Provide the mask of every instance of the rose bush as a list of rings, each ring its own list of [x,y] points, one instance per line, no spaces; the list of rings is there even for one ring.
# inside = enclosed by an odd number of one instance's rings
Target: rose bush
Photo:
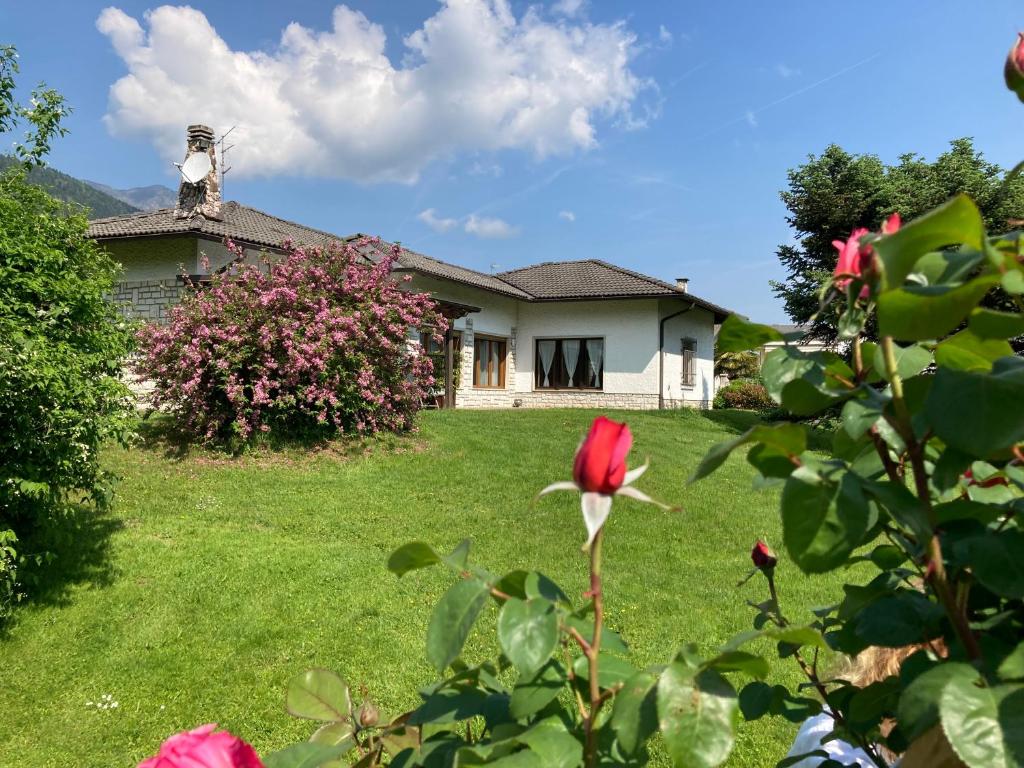
[[[713,407],[717,409],[724,409],[731,408],[749,410],[764,411],[774,408],[776,404],[769,395],[763,383],[757,380],[747,379],[742,379],[731,382],[717,391],[713,401]]]
[[[142,356],[137,372],[154,383],[153,403],[170,411],[188,432],[200,439],[246,439],[261,431],[324,435],[338,432],[365,433],[407,429],[434,381],[431,361],[418,344],[409,344],[409,329],[429,329],[438,336],[447,328],[429,295],[403,290],[391,273],[398,246],[385,253],[378,242],[368,239],[324,248],[293,248],[282,261],[239,262],[230,270],[219,272],[172,310],[167,325],[148,325],[138,334]],[[242,251],[230,242],[228,247],[241,258]],[[376,263],[367,263],[367,253],[375,254]]]

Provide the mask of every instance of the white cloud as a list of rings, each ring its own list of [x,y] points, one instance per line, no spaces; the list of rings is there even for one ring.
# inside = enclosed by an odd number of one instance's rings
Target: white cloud
[[[571,223],[571,222],[575,222],[576,218],[574,211],[563,210],[558,213],[559,218]]]
[[[434,208],[429,208],[419,213],[416,218],[425,224],[436,232],[441,233],[447,232],[458,225],[458,221],[453,218],[446,218],[438,217]]]
[[[467,154],[512,149],[528,151],[538,158],[595,147],[598,126],[608,121],[634,126],[633,110],[646,111],[639,97],[649,83],[636,76],[630,66],[638,48],[635,35],[623,21],[603,25],[575,19],[548,20],[532,5],[517,19],[506,0],[448,0],[421,27],[404,38],[405,54],[397,65],[386,55],[385,29],[343,4],[334,9],[331,30],[317,31],[293,22],[283,30],[277,47],[251,51],[233,50],[198,9],[165,5],[145,13],[142,23],[115,7],[103,9],[96,22],[129,72],[111,86],[105,123],[114,135],[148,138],[168,161],[182,159],[185,125],[202,121],[220,132],[237,123],[231,162],[236,176],[311,175],[361,180],[413,182],[430,161]],[[562,0],[563,12],[580,9],[581,3]]]
[[[755,112],[752,110],[747,110],[745,113],[744,118],[750,127],[754,128],[758,127],[758,123]]]
[[[509,238],[517,234],[517,230],[505,221],[499,218],[492,218],[470,214],[465,221],[464,229],[468,233],[473,234],[480,238],[497,239]]]
[[[557,0],[552,5],[552,9],[555,13],[566,16],[575,16],[582,10],[587,0]]]
[[[783,63],[779,63],[775,65],[775,70],[778,75],[784,79],[788,79],[792,77],[800,75],[801,71],[798,69],[790,67]]]
[[[659,40],[662,44],[669,45],[673,42],[674,37],[671,31],[669,31],[663,24],[659,26]]]

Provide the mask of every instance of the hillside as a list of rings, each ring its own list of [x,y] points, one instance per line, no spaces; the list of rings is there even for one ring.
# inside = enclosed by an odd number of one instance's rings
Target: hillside
[[[33,169],[29,174],[29,181],[43,188],[55,198],[84,207],[89,218],[99,218],[136,212],[140,209],[93,187],[89,184],[59,171],[46,167]],[[0,154],[0,173],[18,162],[15,158]]]
[[[177,201],[177,192],[170,188],[159,184],[123,189],[117,189],[101,183],[88,180],[84,180],[86,184],[114,198],[145,211],[174,207]]]

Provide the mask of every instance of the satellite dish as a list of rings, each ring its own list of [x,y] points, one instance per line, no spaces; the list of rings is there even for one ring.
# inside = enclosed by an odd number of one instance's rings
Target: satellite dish
[[[208,154],[204,152],[194,152],[187,157],[185,161],[179,168],[180,173],[185,181],[191,184],[197,184],[204,180],[204,179],[212,169],[212,163]]]

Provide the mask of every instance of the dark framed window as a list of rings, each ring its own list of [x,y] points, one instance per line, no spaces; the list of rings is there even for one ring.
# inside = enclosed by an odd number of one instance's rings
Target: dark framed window
[[[445,374],[446,364],[446,351],[444,341],[436,339],[431,331],[424,330],[420,334],[420,345],[433,362],[433,375],[439,387],[443,389],[446,378]],[[453,345],[454,349],[453,360],[454,376],[456,387],[458,387],[459,372],[461,357],[461,333],[453,333]]]
[[[473,386],[479,388],[505,388],[505,382],[507,347],[507,343],[505,339],[487,337],[476,335],[474,339],[474,353]]]
[[[603,389],[604,338],[542,338],[535,341],[535,389]]]
[[[696,340],[692,338],[681,338],[681,383],[682,387],[691,388],[696,385]]]

